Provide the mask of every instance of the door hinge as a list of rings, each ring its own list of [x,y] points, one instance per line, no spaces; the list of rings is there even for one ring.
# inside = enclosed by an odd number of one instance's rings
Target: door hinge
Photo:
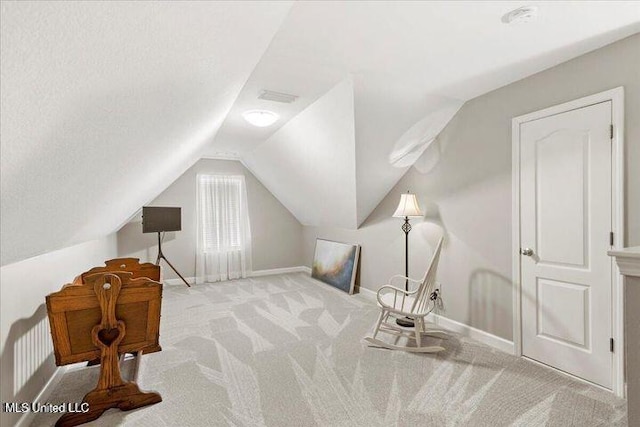
[[[610,246],[613,246],[614,244],[614,233],[612,232],[610,232],[609,238],[610,236],[609,243],[610,241]]]
[[[610,352],[614,353],[614,339],[612,338],[610,338]]]
[[[610,124],[610,139],[612,140],[614,136],[614,128],[613,124]]]

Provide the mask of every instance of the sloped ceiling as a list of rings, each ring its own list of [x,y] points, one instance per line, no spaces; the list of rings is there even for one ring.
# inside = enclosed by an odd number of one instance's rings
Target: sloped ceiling
[[[347,79],[339,84],[281,128],[266,141],[244,157],[245,164],[297,218],[304,225],[319,225],[352,228],[357,228],[356,195],[356,175],[355,171],[356,155],[354,120],[353,87],[351,80]],[[321,204],[309,203],[310,200],[323,200]]]
[[[467,100],[632,34],[640,30],[640,9],[637,2],[527,2],[539,7],[537,20],[527,24],[503,24],[500,17],[523,4],[515,1],[454,1],[448,2],[296,2],[249,79],[207,153],[212,156],[242,158],[272,192],[305,224],[357,227],[362,223],[460,107]],[[302,165],[296,151],[308,148],[310,136],[291,131],[299,126],[297,114],[304,115],[305,129],[321,129],[327,125],[325,112],[316,109],[316,101],[325,103],[324,94],[330,93],[345,80],[353,81],[353,114],[355,134],[355,161],[349,168],[356,170],[355,191],[350,197],[339,197],[341,207],[332,205],[334,214],[313,217],[303,212],[325,212],[328,203],[325,188],[345,164],[328,162],[327,158],[338,156],[342,147],[329,140],[324,141],[325,156],[308,157]],[[242,112],[256,107],[271,110],[282,116],[276,124],[267,128],[254,128],[241,119]],[[292,104],[280,104],[256,98],[263,89],[293,94],[300,97]],[[313,149],[319,151],[321,135],[315,135]],[[312,169],[316,177],[310,181],[305,175]],[[390,162],[400,154],[403,161]],[[280,137],[287,133],[286,144]]]
[[[361,222],[407,169],[407,163],[390,164],[390,153],[418,150],[412,129],[427,143],[428,132],[419,133],[424,120],[471,98],[637,32],[640,20],[637,2],[530,2],[540,7],[538,20],[532,24],[511,26],[500,23],[501,15],[522,5],[512,1],[478,2],[294,2],[203,2],[99,2],[2,2],[0,15],[1,261],[2,265],[112,233],[203,155],[246,157],[256,170],[264,170],[277,155],[292,156],[283,147],[302,148],[309,137],[282,126],[299,115],[302,127],[337,133],[342,138],[351,127],[355,135],[345,148],[335,143],[324,146],[324,157],[309,158],[303,169],[294,161],[281,161],[277,166],[301,181],[306,208],[300,210],[283,181],[257,173],[303,223],[321,224],[321,218],[312,214],[329,202],[325,187],[334,168],[325,158],[341,159],[346,148],[355,178],[344,181],[350,194],[341,195],[330,222],[352,228]],[[281,114],[281,121],[268,129],[251,128],[239,117],[243,111],[264,106]],[[345,102],[339,110],[352,125],[323,122],[328,112],[313,103],[336,96]],[[274,105],[255,99],[262,88],[300,95],[292,105]],[[313,170],[317,179],[308,179],[305,170]]]
[[[235,100],[291,6],[291,2],[2,2],[1,8],[1,259],[2,265],[106,235],[116,230],[144,204],[151,200],[199,158],[205,145],[212,140]]]

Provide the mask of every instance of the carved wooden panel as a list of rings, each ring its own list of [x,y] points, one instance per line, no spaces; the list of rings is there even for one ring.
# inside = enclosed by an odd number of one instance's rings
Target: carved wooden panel
[[[104,272],[92,273],[87,272],[81,276],[84,282],[77,281],[72,284],[66,285],[58,292],[47,295],[46,300],[48,313],[54,345],[54,352],[57,365],[62,365],[93,360],[100,357],[100,350],[92,342],[91,331],[94,326],[100,323],[101,311],[93,286],[94,282],[104,276]],[[145,277],[134,278],[134,272],[111,271],[111,274],[117,275],[122,284],[116,306],[116,318],[125,323],[127,333],[117,349],[121,353],[142,351],[148,353],[160,350],[159,339],[159,327],[162,291],[162,285],[158,282]]]
[[[140,263],[138,258],[119,258],[105,261],[105,266],[101,267],[95,267],[81,275],[81,282],[84,283],[84,277],[91,274],[102,272],[127,271],[133,274],[133,278],[145,277],[158,282],[160,281],[160,266],[150,263]]]

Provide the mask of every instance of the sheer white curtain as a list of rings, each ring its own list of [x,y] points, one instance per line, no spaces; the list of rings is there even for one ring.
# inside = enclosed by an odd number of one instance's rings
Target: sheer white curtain
[[[196,283],[220,281],[247,277],[251,272],[251,238],[246,190],[244,176],[198,175],[198,227],[196,262]]]

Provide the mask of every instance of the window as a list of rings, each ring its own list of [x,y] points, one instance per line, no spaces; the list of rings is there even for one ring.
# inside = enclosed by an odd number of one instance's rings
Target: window
[[[205,252],[214,252],[234,250],[240,250],[242,239],[241,217],[242,203],[242,195],[244,184],[243,177],[231,176],[219,176],[201,175],[200,180],[200,211],[203,227],[201,235],[202,247]]]
[[[244,176],[204,175],[199,175],[197,188],[198,202],[198,243],[196,263],[197,276],[203,281],[214,281],[245,277],[250,270],[251,244],[248,209]]]

